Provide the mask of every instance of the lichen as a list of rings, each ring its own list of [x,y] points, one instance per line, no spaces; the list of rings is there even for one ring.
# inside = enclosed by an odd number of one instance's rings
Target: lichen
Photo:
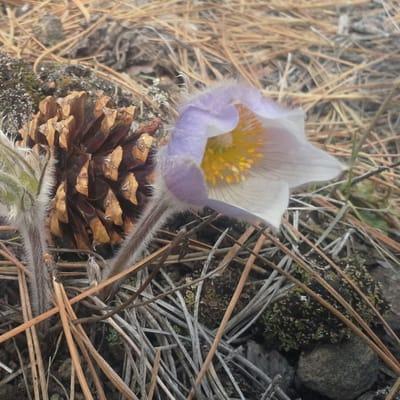
[[[40,88],[40,82],[35,75],[31,67],[21,60],[11,58],[4,54],[0,53],[0,116],[2,120],[2,129],[14,135],[17,131],[27,119],[36,109],[38,103],[42,95]]]
[[[287,351],[306,348],[317,343],[337,343],[350,337],[350,331],[342,322],[319,303],[308,295],[300,288],[295,287],[279,300],[266,310],[262,316],[261,321],[267,341],[276,343],[282,349]],[[343,269],[347,276],[353,280],[375,306],[382,312],[387,308],[387,304],[383,297],[380,285],[374,280],[363,264],[356,260]],[[329,269],[321,273],[326,281],[338,291],[342,296],[368,324],[374,324],[374,313],[347,282],[332,270]],[[345,315],[349,318],[347,311],[324,289],[304,271],[295,269],[294,275]]]
[[[91,95],[95,95],[99,92],[103,92],[111,97],[118,107],[132,105],[132,97],[129,93],[125,92],[114,84],[98,77],[89,69],[81,65],[65,65],[49,62],[42,65],[38,72],[38,76],[42,83],[43,90],[45,94],[57,97],[64,97],[72,91],[85,91]]]

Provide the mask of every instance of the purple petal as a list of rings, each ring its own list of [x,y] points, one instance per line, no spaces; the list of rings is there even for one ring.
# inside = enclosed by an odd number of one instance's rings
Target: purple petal
[[[236,99],[238,99],[241,88],[236,82],[230,81],[212,86],[210,88],[203,90],[189,98],[181,107],[179,111],[181,113],[185,112],[188,107],[193,107],[217,114],[221,114],[226,106],[234,104]]]
[[[238,112],[234,106],[226,104],[219,115],[217,114],[191,106],[187,107],[180,116],[174,128],[170,142],[169,141],[167,152],[170,157],[181,155],[180,156],[191,158],[200,166],[208,138],[214,136],[228,132],[235,128],[238,122],[239,117]]]
[[[188,107],[194,107],[216,114],[222,113],[224,108],[228,105],[238,104],[242,104],[258,116],[270,126],[283,127],[291,133],[301,138],[305,138],[304,125],[304,112],[300,109],[292,109],[286,108],[269,99],[265,98],[260,91],[247,85],[231,81],[210,88],[202,92],[188,101],[181,109],[183,113]]]
[[[172,157],[163,161],[159,167],[167,189],[180,201],[188,205],[203,207],[207,204],[207,188],[205,184],[202,172],[192,159],[176,157]]]
[[[305,139],[304,120],[304,113],[300,108],[292,109],[286,108],[273,101],[262,96],[261,92],[254,88],[238,84],[234,90],[238,93],[237,100],[260,118],[264,125],[278,127],[282,128],[301,139],[301,138]]]

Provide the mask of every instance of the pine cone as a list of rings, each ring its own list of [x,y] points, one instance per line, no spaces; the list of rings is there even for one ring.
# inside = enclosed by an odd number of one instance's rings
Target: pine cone
[[[160,118],[155,118],[148,123],[142,124],[132,133],[131,126],[135,119],[136,107],[111,108],[109,97],[102,95],[93,100],[86,92],[73,92],[65,97],[56,99],[50,95],[39,103],[39,111],[20,131],[22,139],[19,143],[40,152],[51,148],[54,152],[57,160],[56,169],[56,183],[52,207],[49,214],[49,224],[51,233],[64,245],[85,249],[89,249],[99,245],[115,244],[121,241],[124,234],[130,230],[150,193],[150,185],[152,181],[153,167],[151,157],[156,141],[153,135],[160,126]]]

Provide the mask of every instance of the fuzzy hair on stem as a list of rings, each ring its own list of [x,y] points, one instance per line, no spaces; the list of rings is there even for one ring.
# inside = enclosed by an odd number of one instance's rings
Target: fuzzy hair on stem
[[[51,153],[41,156],[30,149],[18,147],[0,130],[0,214],[16,226],[22,237],[28,271],[31,271],[29,281],[31,302],[34,315],[39,315],[51,307],[52,297],[50,279],[51,275],[49,269],[52,264],[51,258],[48,254],[47,240],[46,216],[51,198],[51,192],[54,182],[54,167],[55,161]]]
[[[21,219],[21,223],[17,225],[23,239],[26,260],[30,271],[32,272],[30,281],[31,298],[32,308],[35,315],[39,315],[51,307],[52,297],[50,283],[50,272],[46,261],[47,245],[44,234],[43,219],[38,217],[36,210],[34,208],[29,215],[24,214]]]
[[[159,228],[163,226],[167,219],[173,214],[179,210],[170,199],[167,193],[156,187],[155,192],[149,203],[137,223],[136,228],[127,236],[118,253],[108,266],[104,269],[102,275],[103,279],[109,278],[124,270],[134,263],[141,256]],[[119,286],[120,282],[118,282],[105,290],[102,294],[104,298],[111,297],[114,295]]]

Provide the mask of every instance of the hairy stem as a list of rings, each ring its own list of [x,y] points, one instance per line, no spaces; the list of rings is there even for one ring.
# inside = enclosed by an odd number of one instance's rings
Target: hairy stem
[[[169,216],[178,210],[171,205],[171,201],[167,195],[163,196],[161,193],[154,196],[145,209],[143,214],[137,223],[136,227],[126,238],[114,259],[111,262],[103,271],[102,276],[103,280],[113,276],[129,267],[140,257],[153,236],[157,229],[161,227]],[[102,294],[108,297],[113,294],[119,285],[117,284]]]
[[[27,263],[28,268],[31,273],[30,284],[31,300],[33,312],[35,316],[40,314],[49,309],[52,303],[52,293],[50,283],[50,279],[49,264],[46,260],[47,251],[45,223],[45,218],[40,216],[43,214],[34,207],[28,214],[22,216],[18,224],[18,228],[22,235]]]

